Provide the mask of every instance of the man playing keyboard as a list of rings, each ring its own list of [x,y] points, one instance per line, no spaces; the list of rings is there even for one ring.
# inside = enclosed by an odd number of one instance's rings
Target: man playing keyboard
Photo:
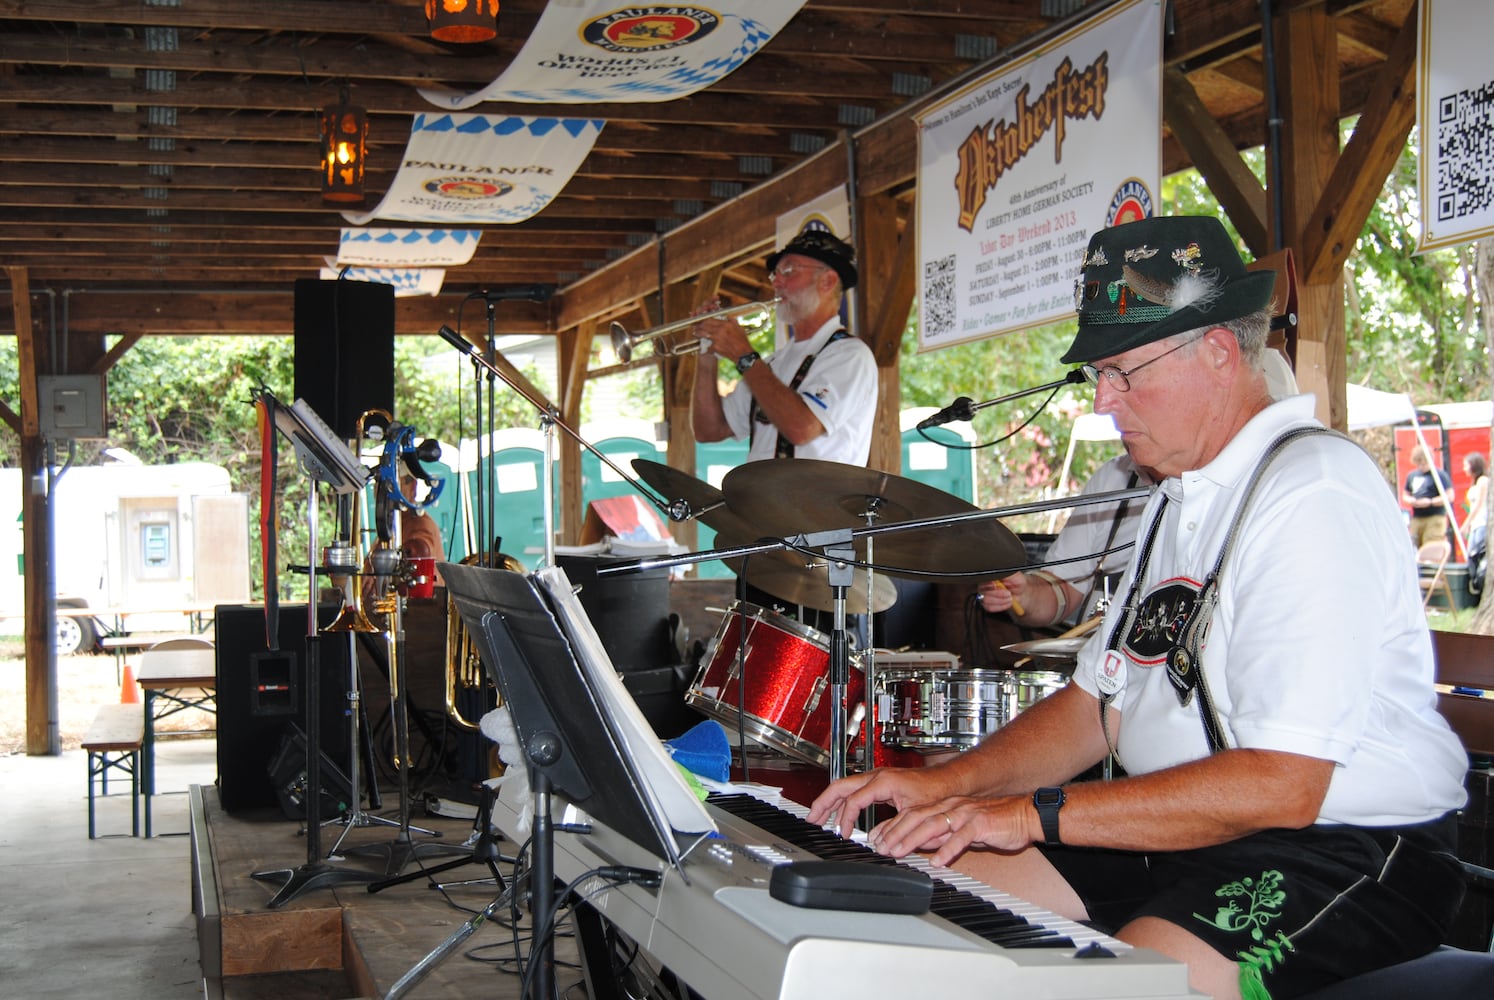
[[[1467,756],[1434,707],[1432,651],[1413,562],[1396,505],[1377,467],[1351,440],[1322,431],[1308,395],[1272,403],[1261,368],[1273,276],[1246,272],[1232,241],[1214,218],[1140,220],[1102,231],[1091,239],[1076,292],[1079,331],[1063,362],[1084,362],[1098,412],[1111,413],[1135,461],[1166,477],[1147,504],[1130,567],[1066,688],[1032,706],[976,747],[933,768],[874,770],[834,782],[812,805],[808,819],[849,831],[863,808],[889,802],[898,812],[869,831],[869,843],[886,856],[919,851],[1030,901],[1187,963],[1192,987],[1216,997],[1285,998],[1428,952],[1444,940],[1463,892],[1453,846]],[[1127,777],[1063,785],[1113,753]]]

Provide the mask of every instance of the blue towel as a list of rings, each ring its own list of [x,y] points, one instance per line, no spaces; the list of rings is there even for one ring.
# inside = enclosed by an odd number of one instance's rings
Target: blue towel
[[[715,721],[705,720],[681,735],[663,743],[675,762],[692,773],[720,782],[730,780],[730,745],[724,728]]]

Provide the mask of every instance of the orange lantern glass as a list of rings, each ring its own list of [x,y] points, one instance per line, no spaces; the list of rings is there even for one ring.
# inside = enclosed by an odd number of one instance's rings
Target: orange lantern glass
[[[488,41],[497,35],[497,19],[499,12],[499,0],[426,0],[426,9],[432,38],[447,42],[468,43]]]
[[[364,201],[364,176],[368,127],[367,113],[363,108],[351,105],[344,89],[338,104],[325,107],[322,112],[321,121],[322,196],[325,201],[343,203]]]

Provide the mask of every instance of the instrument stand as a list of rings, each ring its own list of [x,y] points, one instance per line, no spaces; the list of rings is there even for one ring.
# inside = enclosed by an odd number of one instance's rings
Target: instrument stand
[[[308,560],[308,629],[305,641],[305,730],[307,744],[306,763],[306,828],[307,862],[299,868],[253,872],[250,877],[264,881],[281,881],[282,885],[268,904],[268,908],[277,909],[306,891],[348,884],[365,884],[377,878],[374,873],[339,868],[324,861],[321,856],[321,773],[320,706],[321,669],[320,662],[320,637],[318,633],[316,581],[317,550],[317,479],[314,473],[311,477],[308,506],[309,555]],[[355,786],[352,793],[356,798],[358,791]]]
[[[329,825],[341,822],[344,829],[328,853],[328,858],[336,858],[348,833],[353,829],[377,825],[398,826],[398,822],[364,810],[362,806],[363,793],[361,788],[360,763],[362,744],[361,692],[357,651],[356,633],[348,631],[349,683],[347,695],[350,716],[351,748],[349,770],[349,784],[352,791],[350,807],[341,819],[327,821]],[[370,780],[370,807],[376,807],[373,800],[377,793],[377,783]],[[350,577],[347,586],[357,586],[356,579]]]
[[[399,828],[393,840],[380,843],[360,845],[344,852],[348,857],[386,852],[385,877],[397,876],[412,860],[418,859],[422,848],[445,854],[466,850],[453,844],[416,844],[411,838],[411,830],[433,837],[441,837],[441,832],[411,825],[409,738],[403,609],[405,598],[396,593],[388,615],[388,633],[391,647],[390,662],[391,697],[390,712],[394,737],[394,750],[398,780],[399,822],[388,824]],[[389,542],[391,551],[402,552],[398,513],[392,519]],[[380,574],[386,588],[395,590],[399,567],[407,565],[402,554],[393,569],[393,578],[388,574]],[[374,563],[375,574],[379,573],[379,565]]]
[[[504,857],[499,850],[491,825],[491,812],[496,790],[487,784],[482,782],[478,812],[475,824],[477,839],[472,846],[470,856],[458,858],[433,867],[407,873],[368,885],[368,893],[376,893],[393,886],[404,884],[422,877],[430,878],[469,864],[485,864],[491,875],[491,879],[501,891],[506,885],[497,867],[500,862],[512,863],[515,859]]]

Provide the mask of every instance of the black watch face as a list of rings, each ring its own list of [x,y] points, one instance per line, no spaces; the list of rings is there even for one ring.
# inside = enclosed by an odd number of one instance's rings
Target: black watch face
[[[1060,805],[1064,800],[1064,794],[1061,788],[1041,788],[1034,793],[1034,804],[1041,806],[1053,806]]]

